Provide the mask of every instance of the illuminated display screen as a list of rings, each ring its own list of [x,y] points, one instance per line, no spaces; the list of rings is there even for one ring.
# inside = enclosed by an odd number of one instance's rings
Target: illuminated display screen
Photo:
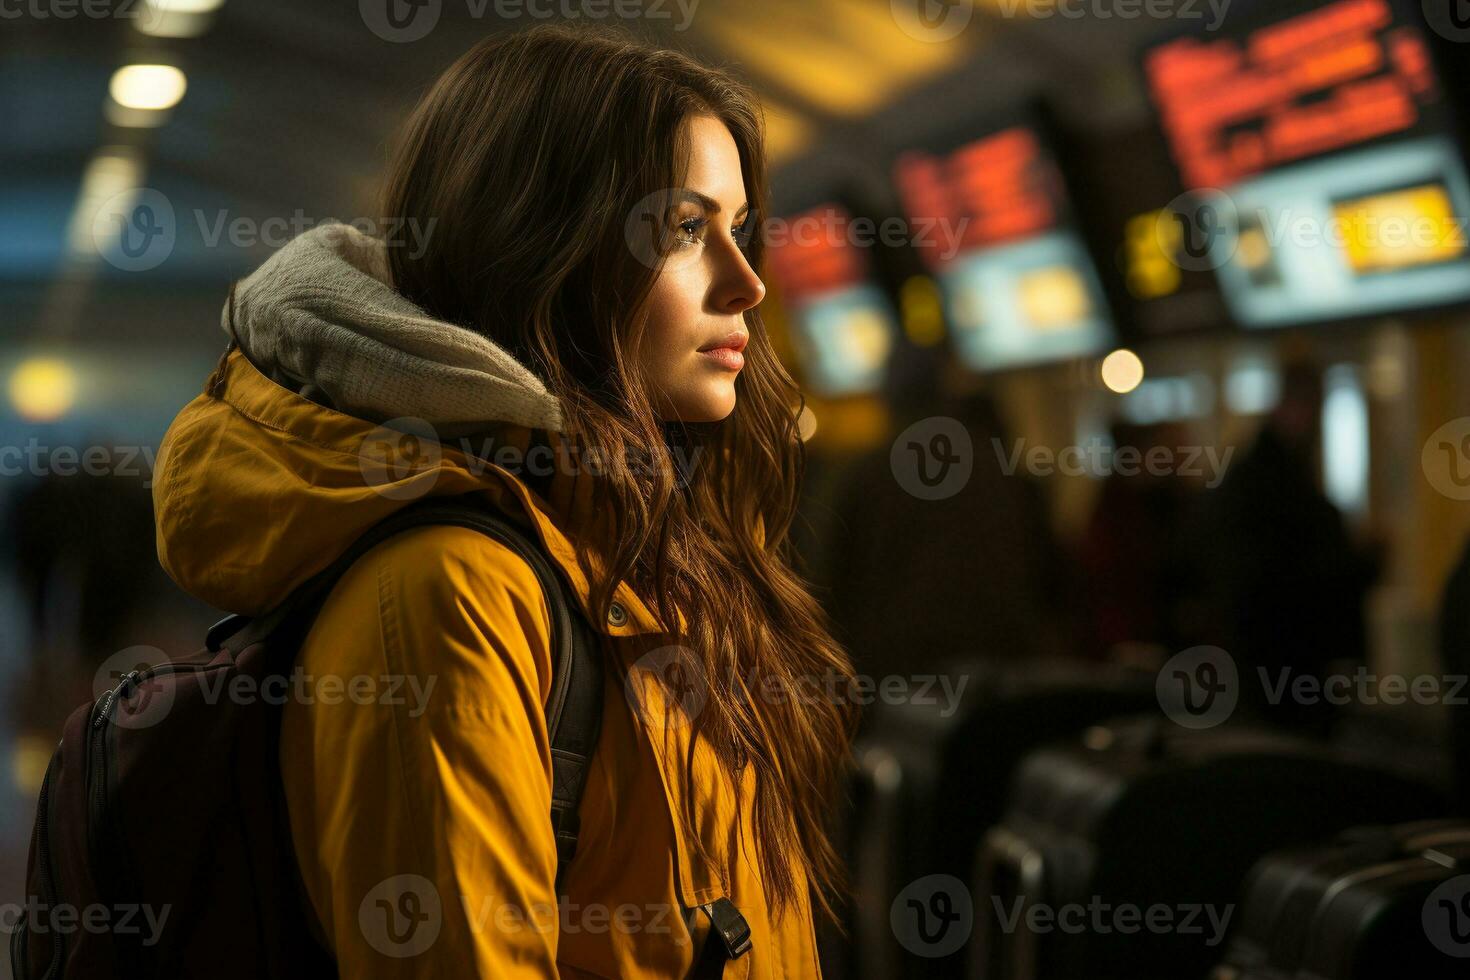
[[[1229,234],[1214,235],[1208,257],[1236,320],[1255,328],[1346,318],[1470,300],[1470,257],[1464,237],[1464,217],[1470,214],[1470,184],[1417,4],[1386,0],[1337,0],[1304,8],[1300,2],[1264,4],[1251,27],[1229,19],[1219,35],[1175,39],[1146,51],[1142,65],[1170,151],[1186,189],[1208,190],[1215,224]],[[1157,263],[1144,262],[1137,280],[1146,288],[1167,289],[1169,274]]]
[[[938,151],[913,149],[900,154],[893,164],[892,176],[913,230],[917,250],[941,284],[955,347],[967,365],[979,371],[1017,367],[1095,354],[1111,340],[1113,332],[1096,270],[1073,224],[1066,189],[1053,156],[1037,127],[1021,123]]]
[[[830,202],[797,214],[782,223],[780,237],[772,236],[768,253],[769,269],[780,283],[793,328],[793,341],[810,389],[828,397],[874,392],[882,385],[884,371],[897,333],[896,315],[884,291],[872,280],[866,254],[854,229],[849,211]]]

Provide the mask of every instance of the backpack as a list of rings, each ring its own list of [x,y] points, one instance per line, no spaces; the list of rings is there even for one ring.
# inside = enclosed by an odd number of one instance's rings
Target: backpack
[[[284,682],[314,616],[341,575],[371,547],[413,527],[451,525],[474,529],[512,548],[536,572],[551,612],[554,676],[546,709],[553,764],[552,822],[557,848],[556,896],[564,895],[564,873],[577,848],[579,802],[601,725],[603,679],[600,646],[588,622],[532,532],[468,499],[445,498],[412,504],[370,529],[326,569],[308,580],[275,610],[255,618],[229,616],[209,630],[204,648],[189,657],[129,671],[111,692],[72,713],[43,780],[29,853],[26,906],[10,945],[15,980],[68,980],[105,977],[321,978],[337,975],[331,956],[316,936],[292,846],[278,759],[281,704],[266,696],[271,678]],[[248,698],[218,696],[235,684],[260,693]]]

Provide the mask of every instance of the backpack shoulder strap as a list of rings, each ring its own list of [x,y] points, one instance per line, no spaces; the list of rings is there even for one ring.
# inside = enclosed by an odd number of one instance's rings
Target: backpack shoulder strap
[[[417,527],[449,525],[473,529],[509,547],[529,565],[539,581],[550,611],[553,678],[545,710],[553,765],[551,817],[558,855],[556,890],[559,898],[564,892],[565,871],[575,853],[580,827],[578,809],[591,759],[600,734],[604,678],[600,644],[563,575],[558,572],[535,535],[485,505],[463,498],[438,498],[408,506],[368,530],[327,568],[304,583],[279,607],[254,619],[232,615],[210,629],[206,642],[210,650],[228,649],[234,655],[257,643],[266,642],[279,656],[293,659],[309,625],[337,581],[368,550],[398,534]]]

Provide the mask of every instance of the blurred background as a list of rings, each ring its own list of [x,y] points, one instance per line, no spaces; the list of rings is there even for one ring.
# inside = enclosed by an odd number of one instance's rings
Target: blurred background
[[[801,558],[865,677],[900,679],[871,701],[842,832],[858,892],[847,936],[823,939],[829,976],[1192,976],[1259,953],[1242,912],[1218,946],[1188,935],[1062,936],[999,930],[992,898],[1077,894],[1211,894],[1249,910],[1247,871],[1280,846],[1324,845],[1348,826],[1470,816],[1464,679],[1470,654],[1470,176],[1470,18],[1458,0],[664,0],[625,5],[454,0],[0,0],[0,215],[0,514],[0,669],[0,901],[19,900],[36,792],[65,714],[91,696],[97,665],[128,646],[191,652],[220,613],[183,596],[156,567],[149,488],[151,461],[171,417],[198,392],[225,343],[218,316],[229,287],[292,237],[325,221],[369,218],[394,131],[429,82],[477,38],[553,19],[602,19],[739,72],[764,100],[773,173],[764,317],[805,393],[809,473],[798,532]],[[1111,786],[1062,819],[1067,772]],[[974,911],[961,930],[929,931],[925,914]],[[1169,866],[1190,863],[1142,884],[1116,869]],[[121,216],[143,245],[120,241],[103,216]]]

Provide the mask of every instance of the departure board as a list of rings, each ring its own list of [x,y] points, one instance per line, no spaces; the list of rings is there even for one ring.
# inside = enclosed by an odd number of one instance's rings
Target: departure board
[[[1190,245],[1205,232],[1208,248],[1195,248],[1194,259],[1214,270],[1234,318],[1249,328],[1342,320],[1470,301],[1470,247],[1465,234],[1470,198],[1462,139],[1419,2],[1404,0],[1280,0],[1229,16],[1214,35],[1175,37],[1143,52],[1143,73],[1182,186],[1194,192],[1194,214],[1175,214]]]
[[[792,339],[806,383],[815,393],[829,397],[863,394],[878,390],[897,335],[897,318],[887,294],[873,279],[868,249],[876,241],[877,229],[856,221],[842,204],[827,202],[778,219],[767,228],[768,261],[771,274],[776,277],[792,327]]]
[[[976,125],[962,135],[902,150],[892,162],[891,176],[912,230],[915,248],[941,285],[952,340],[964,363],[981,371],[1022,367],[1095,354],[1113,339],[1112,321],[1092,257],[1075,226],[1066,184],[1044,125],[1024,115],[1009,124]]]

